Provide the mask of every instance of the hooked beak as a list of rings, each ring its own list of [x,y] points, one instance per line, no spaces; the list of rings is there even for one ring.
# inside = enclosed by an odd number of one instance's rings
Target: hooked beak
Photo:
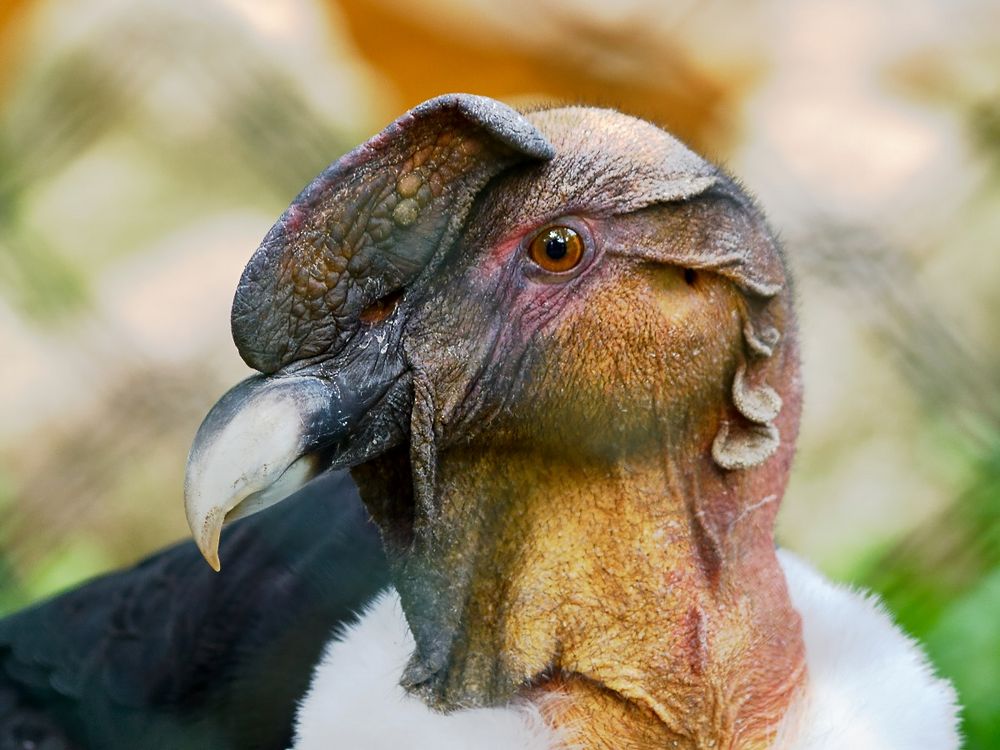
[[[335,382],[309,374],[275,378],[253,377],[232,388],[210,411],[198,431],[189,456],[185,484],[185,507],[188,523],[199,549],[214,571],[221,568],[218,551],[222,526],[227,522],[253,514],[283,500],[326,469],[341,465],[350,452],[344,448],[360,427],[351,406],[361,415],[386,384],[367,382],[368,393],[346,398]]]
[[[225,522],[267,507],[306,482],[318,472],[318,456],[307,451],[310,433],[302,427],[309,422],[309,416],[322,410],[321,393],[312,383],[280,382],[274,386],[255,376],[232,389],[213,407],[199,429],[190,453],[185,481],[186,516],[198,548],[214,570],[221,569],[218,550],[222,526]]]
[[[324,365],[304,368],[293,374],[251,377],[234,387],[213,406],[197,433],[189,455],[185,484],[185,508],[189,527],[202,554],[216,572],[222,567],[217,553],[223,524],[256,513],[288,497],[321,472],[363,463],[406,439],[411,385],[399,354],[384,355],[381,349],[371,344],[337,371]]]
[[[294,200],[262,242],[245,269],[233,305],[233,335],[243,360],[262,373],[234,387],[213,407],[199,429],[190,453],[185,483],[185,508],[192,534],[210,566],[219,571],[218,545],[223,524],[281,501],[323,470],[357,465],[378,456],[407,438],[413,391],[400,344],[407,315],[419,298],[420,282],[454,240],[478,191],[495,175],[519,162],[552,158],[552,148],[529,121],[506,105],[481,97],[457,94],[426,101],[329,167]]]

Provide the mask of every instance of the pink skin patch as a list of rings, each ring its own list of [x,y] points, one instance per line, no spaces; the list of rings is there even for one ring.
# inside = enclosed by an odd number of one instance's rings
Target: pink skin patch
[[[520,317],[517,338],[527,340],[563,310],[575,295],[575,287],[579,281],[599,268],[604,254],[600,240],[603,223],[600,219],[572,216],[572,224],[583,224],[591,236],[593,247],[577,273],[567,273],[563,280],[553,273],[547,281],[542,281],[517,264],[532,264],[524,249],[527,242],[547,226],[560,224],[560,217],[528,226],[523,225],[511,231],[493,247],[481,263],[471,270],[475,284],[485,289],[504,283],[498,276],[505,275],[518,287],[513,309],[508,313],[508,317]],[[523,282],[517,283],[516,278],[519,273]]]

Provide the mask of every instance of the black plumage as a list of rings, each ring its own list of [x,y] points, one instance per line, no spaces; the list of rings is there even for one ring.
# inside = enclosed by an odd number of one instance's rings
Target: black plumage
[[[346,473],[337,473],[314,481],[283,507],[235,523],[222,540],[227,566],[222,575],[211,572],[192,542],[177,544],[125,571],[114,573],[0,621],[0,750],[135,750],[138,737],[144,750],[283,750],[290,745],[294,711],[327,639],[389,581],[379,536]]]

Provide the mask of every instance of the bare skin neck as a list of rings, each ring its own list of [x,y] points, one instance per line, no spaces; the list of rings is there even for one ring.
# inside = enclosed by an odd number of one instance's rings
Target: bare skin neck
[[[434,679],[415,688],[441,707],[504,701],[525,685],[564,697],[551,703],[551,721],[570,730],[571,739],[585,748],[763,748],[806,674],[799,618],[792,608],[774,552],[771,531],[778,496],[745,499],[761,482],[737,485],[739,475],[716,470],[707,459],[646,457],[599,464],[477,447],[450,450],[440,463],[436,518],[421,531],[398,569],[398,586],[420,650],[439,650]],[[424,588],[429,577],[438,577],[446,594],[431,607],[410,595],[408,580]],[[446,644],[421,635],[450,631]],[[442,626],[441,610],[456,614]]]

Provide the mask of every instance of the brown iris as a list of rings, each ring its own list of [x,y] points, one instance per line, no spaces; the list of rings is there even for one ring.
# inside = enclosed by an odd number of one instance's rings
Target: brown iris
[[[584,240],[576,230],[566,226],[551,226],[538,233],[532,240],[528,248],[529,257],[539,266],[549,272],[557,273],[569,271],[576,267],[583,259],[585,248]]]

